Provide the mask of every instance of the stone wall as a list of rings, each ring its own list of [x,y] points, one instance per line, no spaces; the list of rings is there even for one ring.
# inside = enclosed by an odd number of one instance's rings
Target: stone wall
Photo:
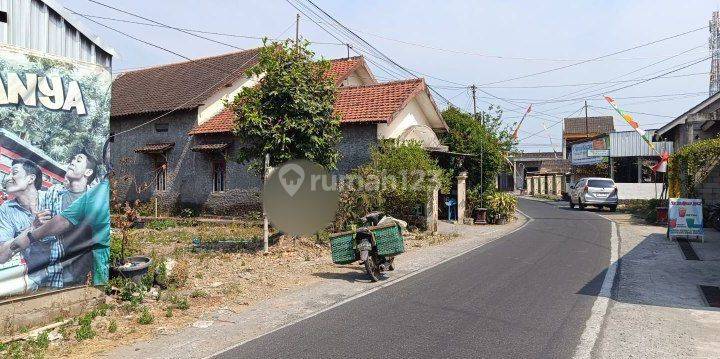
[[[703,200],[703,204],[709,204],[720,203],[720,165],[716,165],[714,169],[710,173],[704,183],[698,187],[697,191],[700,196]]]
[[[154,197],[158,199],[159,208],[163,212],[176,212],[183,208],[189,208],[211,214],[237,216],[241,216],[253,211],[259,211],[261,207],[259,196],[261,181],[259,175],[248,170],[247,166],[236,163],[233,159],[238,145],[232,136],[223,135],[189,136],[188,132],[195,126],[196,114],[194,110],[174,113],[156,122],[168,124],[169,130],[165,132],[157,132],[153,123],[134,131],[116,137],[111,150],[113,162],[117,166],[116,173],[121,174],[127,173],[131,174],[136,184],[149,184],[148,188],[138,194],[133,184],[121,183],[120,199],[148,201]],[[165,191],[156,191],[154,177],[155,179],[153,156],[134,152],[134,149],[150,143],[175,143],[174,147],[164,155],[168,163],[166,187]],[[127,118],[111,118],[111,132],[116,133],[138,125],[150,119],[152,115]],[[213,192],[212,163],[224,159],[226,164],[225,191]],[[212,154],[192,151],[192,147],[200,144],[215,143],[224,142],[230,145],[226,152]],[[121,161],[128,164],[120,166]]]
[[[377,136],[377,124],[361,124],[341,125],[342,139],[339,145],[340,158],[337,165],[337,173],[344,174],[355,168],[367,163],[370,161],[370,148],[377,145],[378,141]]]

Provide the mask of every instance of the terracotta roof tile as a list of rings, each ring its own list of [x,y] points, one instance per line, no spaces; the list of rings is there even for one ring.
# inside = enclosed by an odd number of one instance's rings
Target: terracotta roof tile
[[[234,122],[235,116],[234,112],[227,108],[208,120],[192,129],[189,133],[190,135],[203,134],[222,133],[233,132],[234,128]]]
[[[425,89],[424,79],[414,79],[412,80],[390,82],[372,85],[340,88],[336,96],[335,107],[335,113],[340,115],[343,123],[358,122],[390,122],[395,114],[403,108],[412,98],[416,94]]]
[[[341,123],[382,122],[390,122],[395,114],[403,108],[416,94],[425,89],[424,79],[414,79],[412,80],[400,81],[362,86],[340,88],[336,94],[335,107],[335,113],[341,116]],[[217,115],[190,131],[190,135],[232,132],[234,128],[234,113],[227,108]]]
[[[349,77],[352,72],[362,64],[363,60],[362,56],[331,60],[331,67],[329,75],[335,78],[336,82],[336,85],[340,85],[343,81]]]
[[[257,61],[258,48],[216,56],[203,58],[190,61],[165,65],[127,72],[117,77],[113,83],[111,102],[111,116],[115,117],[135,114],[160,112],[178,109],[189,109],[197,107],[204,103],[212,94],[235,81],[244,75],[245,70],[254,65]]]

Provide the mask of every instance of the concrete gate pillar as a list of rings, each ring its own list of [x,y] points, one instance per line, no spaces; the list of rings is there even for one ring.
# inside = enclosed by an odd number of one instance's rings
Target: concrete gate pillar
[[[468,175],[466,171],[462,171],[457,177],[457,213],[458,223],[463,224],[465,216],[466,204],[466,182]]]
[[[429,197],[428,201],[426,205],[426,223],[427,231],[431,233],[437,233],[437,227],[439,207],[439,184],[436,184],[432,192]]]

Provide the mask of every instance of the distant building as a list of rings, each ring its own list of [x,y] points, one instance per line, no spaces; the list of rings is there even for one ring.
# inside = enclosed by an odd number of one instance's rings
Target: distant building
[[[592,116],[588,117],[564,118],[562,138],[563,146],[563,158],[568,158],[571,149],[569,144],[578,140],[590,138],[609,133],[614,130],[614,120],[612,116]]]
[[[613,131],[607,134],[602,134],[586,140],[580,140],[569,144],[570,150],[569,158],[572,168],[568,183],[572,183],[583,177],[595,176],[612,178],[617,185],[620,199],[647,199],[654,198],[662,192],[663,174],[653,172],[652,168],[660,159],[659,153],[665,151],[673,153],[673,143],[666,141],[653,142],[653,145],[658,152],[653,151],[636,131]],[[648,130],[651,137],[655,130]]]
[[[501,174],[498,180],[498,188],[502,190],[527,190],[525,178],[530,173],[536,174],[555,173],[559,173],[566,174],[570,172],[570,164],[569,160],[562,158],[561,153],[551,152],[529,152],[525,153],[516,153],[508,156],[509,161],[513,164],[514,171],[513,175]]]

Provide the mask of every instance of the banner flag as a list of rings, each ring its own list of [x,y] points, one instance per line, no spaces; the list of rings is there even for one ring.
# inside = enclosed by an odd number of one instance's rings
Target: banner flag
[[[621,115],[626,122],[639,134],[652,150],[657,153],[657,151],[648,135],[644,130],[640,128],[638,123],[634,120],[632,116],[623,110],[618,107],[616,103],[612,98],[608,96],[603,96],[613,108],[617,112]]]
[[[530,113],[532,108],[532,104],[530,104],[523,116],[519,122],[513,134],[513,139],[516,140],[518,139],[518,132],[520,127],[526,116]]]

